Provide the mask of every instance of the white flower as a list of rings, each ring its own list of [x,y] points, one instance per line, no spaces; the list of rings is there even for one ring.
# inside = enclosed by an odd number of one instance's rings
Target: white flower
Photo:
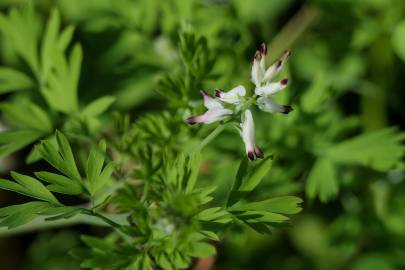
[[[256,145],[256,141],[255,128],[253,119],[252,114],[250,110],[246,110],[242,116],[242,122],[240,125],[241,129],[240,133],[242,138],[245,145],[246,154],[250,160],[254,160],[257,158],[263,158],[263,153],[261,149]]]
[[[262,96],[257,99],[257,104],[259,108],[263,111],[273,113],[279,112],[280,113],[287,114],[293,110],[291,106],[287,105],[281,105],[275,102],[274,101],[271,97]]]
[[[223,119],[227,116],[233,114],[233,111],[229,109],[224,108],[221,103],[210,96],[205,92],[201,91],[204,101],[204,106],[208,109],[204,114],[187,118],[186,121],[187,123],[192,125],[198,123],[202,123],[209,124]]]
[[[266,70],[265,63],[265,58],[267,53],[267,49],[265,44],[263,43],[260,48],[256,53],[254,59],[252,67],[251,76],[251,80],[256,86],[255,90],[255,94],[259,96],[257,100],[258,105],[260,109],[266,112],[273,112],[288,113],[292,111],[292,107],[278,104],[271,97],[286,87],[288,83],[288,79],[285,78],[278,82],[272,83],[271,81],[282,69],[285,63],[290,55],[290,51],[285,51],[281,58],[272,65]]]
[[[224,92],[219,89],[215,90],[215,96],[219,98],[219,100],[223,101],[223,102],[232,104],[237,105],[241,104],[241,102],[242,102],[240,98],[245,96],[246,95],[246,91],[244,87],[241,85],[234,88],[227,92]]]

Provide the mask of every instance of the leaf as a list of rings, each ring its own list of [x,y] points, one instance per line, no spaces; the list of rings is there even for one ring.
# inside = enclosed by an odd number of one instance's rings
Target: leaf
[[[4,40],[9,43],[9,45],[13,50],[18,55],[26,62],[35,74],[38,74],[39,70],[38,55],[37,51],[38,45],[38,28],[39,20],[35,13],[32,5],[24,5],[24,8],[20,10],[14,9],[11,10],[8,16],[0,16],[0,26],[6,37]]]
[[[11,68],[5,67],[0,67],[0,94],[23,90],[34,87],[35,85],[34,81],[28,76],[25,74],[17,70]]]
[[[262,211],[247,211],[235,216],[237,216],[240,219],[248,223],[268,223],[266,224],[282,223],[288,220],[288,217],[285,216],[280,214]]]
[[[81,177],[77,168],[71,148],[69,143],[67,139],[61,132],[57,131],[56,134],[56,146],[53,139],[46,140],[41,142],[41,144],[37,146],[38,151],[43,159],[44,159],[55,168],[70,178],[80,182]]]
[[[74,33],[75,27],[73,26],[69,26],[65,28],[59,36],[57,43],[58,48],[62,51],[65,51],[72,39]]]
[[[244,211],[248,210],[259,211],[263,211],[284,214],[294,214],[298,213],[302,210],[299,204],[303,201],[300,198],[292,196],[284,196],[282,197],[277,197],[258,202],[253,202],[240,204],[232,206],[229,210]]]
[[[52,129],[52,123],[50,118],[47,113],[40,107],[28,100],[22,99],[12,103],[1,103],[0,108],[4,114],[6,119],[8,123],[12,126],[18,127],[22,129],[27,129],[40,131],[45,134],[49,133]],[[26,117],[29,115],[31,117]]]
[[[394,167],[398,163],[400,162],[401,158],[405,152],[405,146],[403,142],[405,138],[405,133],[400,133],[394,128],[389,128],[380,130],[363,134],[345,141],[333,146],[326,151],[326,157],[333,161],[344,164],[356,164],[372,168],[379,171],[386,171]]]
[[[8,180],[0,179],[0,188],[3,189],[12,191],[28,196],[51,203],[56,205],[60,205],[59,201],[52,194],[41,182],[34,178],[14,172],[12,172],[11,175],[15,182]]]
[[[78,44],[74,45],[74,46],[69,58],[69,66],[70,68],[69,73],[72,84],[72,91],[75,91],[75,96],[77,93],[78,85],[80,74],[81,65],[83,56],[82,47]]]
[[[78,108],[78,100],[77,96],[78,86],[82,56],[82,48],[77,43],[73,48],[68,60],[62,51],[55,51],[53,67],[47,79],[47,83],[41,88],[42,92],[50,107],[60,112],[68,114],[77,112]]]
[[[321,201],[325,202],[333,198],[337,195],[339,188],[337,181],[335,169],[331,161],[325,158],[318,158],[311,171],[308,177],[306,185],[306,194],[308,198],[313,199],[318,196]]]
[[[91,195],[95,195],[98,191],[106,185],[110,179],[112,173],[114,168],[114,164],[109,162],[103,169],[104,162],[104,158],[106,149],[106,145],[105,141],[101,141],[98,146],[93,148],[90,153],[87,162],[86,172],[87,178],[89,182],[89,190]]]
[[[115,100],[115,97],[111,96],[104,96],[93,101],[84,108],[81,113],[82,116],[90,117],[94,117],[98,116],[106,111],[112,104]]]
[[[230,214],[225,210],[220,207],[212,207],[214,208],[209,208],[202,211],[198,214],[198,219],[201,221],[207,221],[226,224],[224,223],[229,223],[231,220]]]
[[[315,78],[315,79],[311,85],[304,93],[301,97],[301,104],[302,108],[305,112],[312,113],[319,111],[323,106],[327,100],[329,96],[328,81],[324,72],[322,70]]]
[[[237,173],[236,179],[233,185],[228,199],[227,206],[231,206],[255,189],[257,185],[261,182],[270,169],[272,161],[272,156],[269,156],[264,159],[254,164],[249,166],[247,159],[242,160],[239,169]]]
[[[52,207],[52,205],[46,202],[33,201],[27,203],[0,208],[0,227],[6,227],[10,229],[23,225],[29,222],[44,211]]]
[[[72,39],[74,27],[70,26],[66,28],[60,34],[60,14],[57,9],[53,9],[47,24],[44,37],[42,41],[41,52],[41,76],[42,82],[41,87],[41,91],[49,106],[58,111],[65,113],[71,113],[76,112],[78,108],[77,93],[78,83],[82,58],[82,52],[79,45],[74,46],[68,60],[65,55],[65,51]]]
[[[213,196],[209,196],[216,190],[217,186],[209,186],[202,188],[194,189],[194,193],[199,199],[200,205],[205,204],[209,202],[213,199]]]
[[[199,241],[201,242],[196,242],[191,244],[191,249],[188,253],[189,256],[196,257],[198,258],[211,256],[216,254],[216,250],[214,246],[210,244],[203,242]]]
[[[88,246],[94,249],[102,252],[106,252],[109,250],[113,250],[114,248],[110,242],[106,241],[103,239],[91,236],[86,235],[82,235],[81,238],[82,241]]]
[[[42,133],[38,131],[21,130],[19,131],[9,131],[0,133],[0,156],[6,156],[21,149],[30,144],[36,141],[42,137]]]
[[[215,241],[220,241],[220,240],[219,236],[215,233],[211,231],[201,231],[202,234],[208,238]]]
[[[248,225],[254,230],[259,233],[264,234],[271,234],[271,226],[276,226],[281,224],[288,220],[288,217],[280,214],[262,211],[244,211],[246,212],[236,213],[235,216]]]
[[[69,195],[78,195],[82,193],[83,189],[79,182],[73,179],[71,179],[62,175],[57,174],[43,171],[41,172],[36,172],[35,175],[40,179],[49,183],[51,184],[47,186],[47,189],[53,192],[56,192]]]
[[[166,270],[170,270],[174,269],[168,258],[166,254],[163,252],[156,256],[156,261],[159,266]]]
[[[58,37],[60,25],[60,15],[57,9],[53,9],[51,12],[51,16],[48,20],[44,36],[42,43],[41,52],[41,59],[42,71],[41,69],[43,79],[46,80],[48,79],[48,75],[51,69],[53,68],[54,64],[55,49],[59,48],[55,47]]]
[[[198,151],[198,153],[193,153],[189,156],[186,168],[186,192],[191,192],[194,188],[198,177],[200,166],[201,159],[201,155]]]

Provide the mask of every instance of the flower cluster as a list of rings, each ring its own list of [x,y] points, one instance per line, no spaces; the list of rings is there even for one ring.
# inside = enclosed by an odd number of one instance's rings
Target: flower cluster
[[[239,131],[245,145],[246,153],[250,160],[254,160],[257,158],[263,158],[263,152],[256,144],[256,139],[254,122],[252,114],[249,108],[250,104],[255,104],[263,111],[273,113],[282,113],[286,114],[292,111],[292,106],[282,105],[275,102],[272,97],[287,86],[288,82],[287,78],[281,80],[277,82],[271,82],[282,69],[290,55],[290,51],[285,51],[279,60],[266,69],[265,59],[267,52],[266,45],[263,43],[260,48],[255,54],[251,72],[251,80],[255,86],[254,94],[250,97],[246,97],[246,89],[240,85],[227,92],[225,92],[219,89],[215,90],[215,97],[211,97],[207,92],[201,91],[204,101],[204,106],[208,109],[204,114],[187,118],[186,122],[192,125],[198,123],[208,124],[222,120],[232,115],[241,114],[241,121]]]

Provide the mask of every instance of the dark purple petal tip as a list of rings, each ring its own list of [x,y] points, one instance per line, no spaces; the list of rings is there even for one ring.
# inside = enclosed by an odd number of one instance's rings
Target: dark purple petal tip
[[[264,158],[264,155],[262,150],[258,147],[255,148],[255,153],[256,157],[261,159]]]
[[[261,45],[259,50],[261,55],[266,55],[267,53],[267,47],[265,43],[263,42]]]
[[[288,84],[288,78],[284,78],[286,79],[282,79],[280,82],[280,84],[284,86]]]
[[[285,114],[289,114],[288,113],[294,110],[293,109],[291,106],[287,105],[286,105],[282,107],[284,108],[284,111],[281,113]]]
[[[215,96],[219,98],[221,97],[221,90],[220,89],[216,89],[215,92]]]
[[[185,120],[187,124],[192,125],[196,124],[197,122],[197,120],[195,116],[190,116],[192,117],[189,117]]]
[[[247,157],[250,158],[248,159],[252,161],[255,160],[255,156],[253,152],[254,151],[250,151],[248,152],[247,153]]]

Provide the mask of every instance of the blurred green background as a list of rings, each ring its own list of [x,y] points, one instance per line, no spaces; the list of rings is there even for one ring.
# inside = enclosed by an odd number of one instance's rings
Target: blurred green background
[[[250,66],[255,51],[263,40],[269,45],[269,60],[274,60],[288,47],[293,52],[285,72],[292,82],[279,98],[281,102],[292,104],[294,110],[289,116],[256,113],[257,141],[266,154],[274,153],[275,161],[271,172],[254,196],[264,198],[275,195],[297,195],[304,198],[303,212],[293,217],[290,228],[275,229],[273,235],[263,236],[247,229],[230,230],[218,247],[215,269],[329,269],[381,270],[405,269],[405,166],[404,162],[405,92],[403,79],[405,75],[405,0],[307,0],[70,0],[48,1],[36,0],[34,4],[39,25],[47,19],[51,9],[56,6],[61,12],[63,25],[73,24],[76,28],[74,37],[83,47],[84,56],[79,91],[80,102],[84,104],[106,94],[118,97],[114,109],[131,113],[134,119],[149,114],[158,114],[171,105],[158,92],[159,80],[164,74],[181,71],[178,49],[179,33],[183,31],[206,37],[215,62],[212,77],[201,82],[202,88],[212,90],[217,87],[228,89],[239,84],[249,85]],[[96,229],[76,225],[68,230],[55,230],[0,238],[0,269],[64,270],[80,268],[67,252],[70,248],[79,245],[78,234],[83,233],[98,233]],[[229,172],[236,170],[244,146],[236,132],[230,129],[221,134],[213,144],[205,148],[202,178],[206,181],[221,183],[230,181]],[[0,65],[28,69],[19,60],[3,34],[0,38]],[[2,175],[6,175],[10,169],[31,171],[34,165],[24,165],[25,149],[1,162]],[[27,1],[0,0],[2,14],[7,14],[11,8],[24,6]],[[22,199],[1,191],[0,202],[5,205]],[[201,134],[193,127],[194,140],[201,140]],[[190,98],[199,100],[199,89],[195,89]],[[202,133],[207,134],[211,127],[204,127]],[[179,130],[190,130],[185,124]]]

